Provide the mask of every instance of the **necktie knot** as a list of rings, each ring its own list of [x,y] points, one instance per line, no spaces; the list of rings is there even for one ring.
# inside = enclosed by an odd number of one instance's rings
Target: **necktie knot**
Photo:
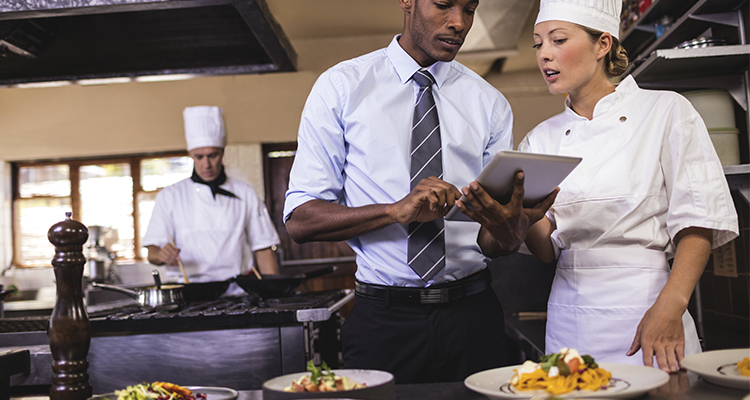
[[[420,88],[430,87],[435,81],[434,77],[426,70],[419,70],[413,74],[412,79],[417,82]]]

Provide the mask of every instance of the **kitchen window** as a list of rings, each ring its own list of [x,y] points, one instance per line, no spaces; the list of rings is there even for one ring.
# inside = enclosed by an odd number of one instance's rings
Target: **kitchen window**
[[[73,218],[88,226],[99,226],[102,233],[100,244],[104,245],[120,260],[142,260],[146,258],[146,251],[140,243],[151,216],[156,195],[160,189],[189,177],[193,169],[192,159],[183,152],[177,153],[109,158],[83,159],[55,162],[19,162],[13,164],[13,265],[20,267],[50,266],[54,253],[54,248],[47,238],[47,232],[52,225],[64,219],[66,210],[72,212]],[[89,243],[84,246],[84,254],[88,256]]]

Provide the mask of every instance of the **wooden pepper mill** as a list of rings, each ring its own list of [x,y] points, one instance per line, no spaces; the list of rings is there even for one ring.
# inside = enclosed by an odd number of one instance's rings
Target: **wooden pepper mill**
[[[70,212],[66,212],[66,219],[53,225],[48,232],[48,239],[55,247],[55,255],[52,261],[56,279],[56,302],[49,323],[49,343],[53,359],[52,368],[52,383],[49,394],[51,400],[85,400],[92,396],[92,389],[89,381],[87,356],[89,349],[91,336],[90,323],[83,301],[82,275],[86,259],[83,253],[83,244],[88,240],[88,229],[80,222],[72,220]]]

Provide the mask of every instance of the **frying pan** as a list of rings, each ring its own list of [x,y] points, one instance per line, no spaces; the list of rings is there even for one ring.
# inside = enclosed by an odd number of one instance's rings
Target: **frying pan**
[[[177,308],[184,303],[182,291],[183,285],[176,284],[162,285],[157,271],[154,269],[153,274],[156,285],[129,289],[117,286],[99,283],[91,280],[91,285],[102,289],[116,291],[133,297],[138,303],[139,307],[145,309],[168,310]]]
[[[217,299],[226,292],[229,286],[234,281],[234,277],[223,281],[197,282],[193,282],[182,285],[182,294],[186,302],[191,302],[212,301]]]
[[[255,275],[239,275],[234,278],[236,282],[243,290],[249,294],[256,294],[263,299],[285,297],[291,295],[296,288],[303,282],[308,279],[325,275],[332,273],[336,270],[336,266],[329,266],[306,273],[295,275],[287,275],[283,274],[273,275],[264,275],[260,281]]]

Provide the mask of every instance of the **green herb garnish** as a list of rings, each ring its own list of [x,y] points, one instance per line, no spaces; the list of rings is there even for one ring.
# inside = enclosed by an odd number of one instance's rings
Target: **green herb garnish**
[[[335,375],[332,371],[327,365],[324,360],[319,367],[315,366],[313,360],[309,360],[307,364],[307,369],[311,374],[310,380],[317,385],[325,375],[326,376],[334,377]]]

